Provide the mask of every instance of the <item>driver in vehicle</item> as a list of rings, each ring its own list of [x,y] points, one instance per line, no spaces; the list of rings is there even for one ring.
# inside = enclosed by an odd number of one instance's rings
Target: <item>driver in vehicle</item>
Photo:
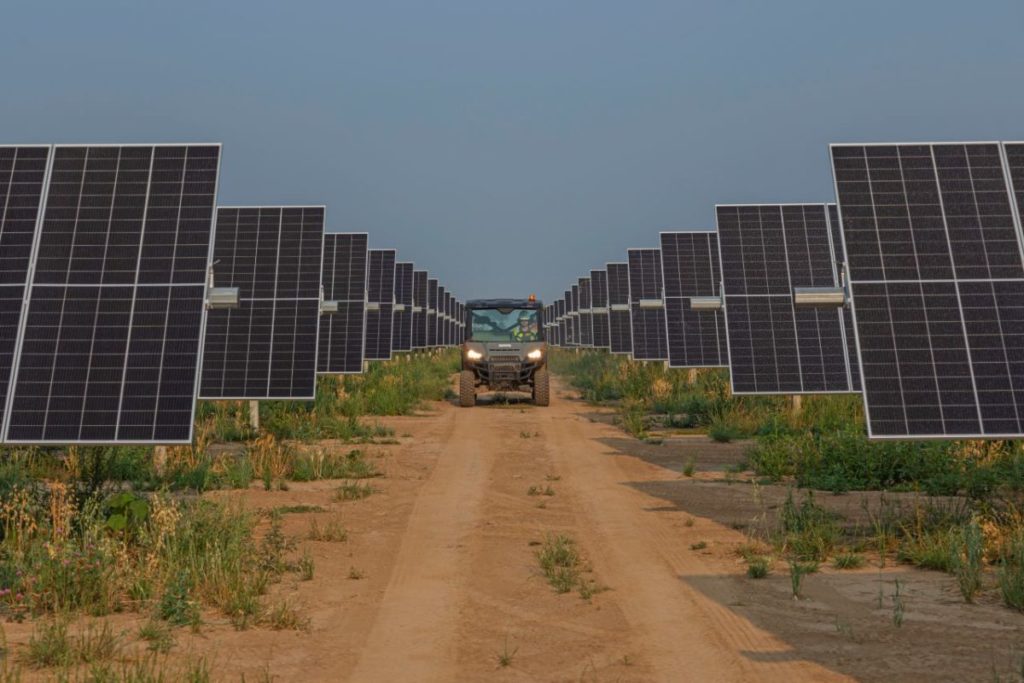
[[[527,341],[536,341],[536,329],[531,320],[531,317],[527,311],[522,311],[518,319],[518,325],[512,331],[512,335],[516,341],[522,342]]]

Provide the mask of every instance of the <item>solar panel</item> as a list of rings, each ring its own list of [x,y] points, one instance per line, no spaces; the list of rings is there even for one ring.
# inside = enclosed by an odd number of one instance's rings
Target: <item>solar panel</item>
[[[1001,152],[998,142],[938,144],[832,145],[831,153],[856,330],[869,434],[872,438],[943,437],[1020,437],[1024,432],[1024,292],[1024,260],[1021,255],[1020,225],[1008,179],[1020,193],[1018,147],[1008,143]]]
[[[444,326],[447,301],[447,297],[446,288],[438,285],[437,314],[435,321],[435,337],[436,341],[435,346],[441,347],[445,347],[444,332]]]
[[[47,146],[1,146],[0,151],[0,422],[5,411],[22,312],[25,291],[29,278],[29,269],[39,213],[43,197],[51,148]]]
[[[606,270],[590,270],[591,290],[593,347],[598,348],[609,348],[609,324],[608,301],[607,274]]]
[[[450,346],[450,325],[451,303],[452,298],[450,293],[446,290],[443,297],[441,309],[442,311],[442,316],[440,319],[440,325],[439,336],[441,345],[445,347]]]
[[[427,347],[427,336],[426,332],[427,318],[427,289],[428,275],[426,271],[413,271],[413,302],[412,325],[412,346],[415,349]]]
[[[213,254],[214,286],[239,288],[239,308],[209,310],[207,317],[199,397],[206,399],[311,399],[315,397],[325,206],[276,207],[217,207]]]
[[[558,334],[559,345],[565,347],[569,347],[568,336],[568,321],[566,313],[567,304],[565,296],[557,301],[557,306]]]
[[[397,351],[409,351],[412,347],[413,286],[413,263],[407,262],[396,263],[395,272],[395,306],[393,316],[392,341],[392,350]]]
[[[664,232],[660,234],[669,366],[674,367],[728,367],[728,351],[726,341],[725,319],[722,310],[692,310],[691,297],[716,297],[720,295],[721,274],[716,233],[711,231],[686,231],[682,232]]]
[[[842,316],[842,330],[847,352],[850,375],[850,387],[855,392],[860,392],[862,388],[860,376],[859,359],[856,347],[856,334],[852,319],[851,307],[848,302],[841,310]],[[846,287],[845,275],[846,271],[840,220],[836,204],[828,204],[828,210],[830,233],[831,240],[841,286]]]
[[[668,354],[660,250],[656,249],[627,249],[632,338],[632,355],[635,360],[668,360]]]
[[[850,392],[850,379],[840,311],[834,308],[794,306],[793,287],[837,287],[834,257],[831,248],[825,204],[791,204],[787,205],[738,205],[716,207],[732,388],[734,393],[773,394]]]
[[[396,251],[392,249],[368,250],[368,267],[367,308],[365,356],[369,360],[386,360],[391,359],[394,298],[395,294],[395,271]]]
[[[426,321],[427,328],[426,333],[427,343],[427,347],[433,348],[437,346],[437,315],[439,288],[437,279],[428,279],[428,307]]]
[[[90,443],[185,443],[191,441],[205,311],[206,279],[220,156],[220,145],[142,145],[60,146],[53,147],[45,204],[35,240],[36,257],[12,373],[15,379],[7,406],[6,441],[43,444]]]
[[[366,323],[367,251],[368,237],[367,233],[326,233],[324,237],[324,248],[322,274],[325,300],[338,302],[338,312],[321,317],[318,351],[318,372],[322,374],[350,374],[362,372],[363,366]]]
[[[579,324],[579,342],[581,346],[588,347],[593,347],[593,324],[591,296],[591,281],[589,277],[583,277],[578,280],[579,314],[578,318]]]
[[[578,319],[578,285],[573,285],[566,291],[567,311],[567,332],[569,345],[574,347],[579,346]]]
[[[632,330],[628,263],[608,263],[606,266],[608,289],[609,317],[609,348],[612,353],[627,354],[632,352]]]

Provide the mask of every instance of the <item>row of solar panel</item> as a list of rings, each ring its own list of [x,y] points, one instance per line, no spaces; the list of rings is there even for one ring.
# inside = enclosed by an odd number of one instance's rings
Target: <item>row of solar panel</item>
[[[392,351],[458,344],[461,340],[461,303],[410,263],[396,263],[394,250],[368,250],[366,234],[325,233],[325,207],[216,207],[221,147],[217,144],[182,145],[0,146],[0,440],[10,443],[188,443],[192,438],[196,398],[313,398],[316,373],[360,372],[365,360],[389,358]],[[232,287],[233,308],[213,307],[212,292]]]
[[[642,360],[666,361],[672,367],[729,367],[733,392],[740,394],[862,393],[870,438],[1014,438],[1024,434],[1024,143],[972,142],[968,143],[831,145],[830,154],[837,204],[717,205],[717,232],[662,232],[660,249],[629,249],[627,263],[610,263],[580,279],[545,309],[547,337],[554,345],[604,348]]]

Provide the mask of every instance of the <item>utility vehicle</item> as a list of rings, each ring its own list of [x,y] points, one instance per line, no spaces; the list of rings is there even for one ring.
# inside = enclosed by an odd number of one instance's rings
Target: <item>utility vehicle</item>
[[[543,331],[543,306],[533,295],[526,299],[481,299],[468,301],[466,305],[466,340],[462,347],[462,369],[460,377],[460,405],[464,407],[475,406],[478,387],[485,391],[530,391],[535,405],[546,406],[550,403],[549,378],[547,363],[548,350]]]

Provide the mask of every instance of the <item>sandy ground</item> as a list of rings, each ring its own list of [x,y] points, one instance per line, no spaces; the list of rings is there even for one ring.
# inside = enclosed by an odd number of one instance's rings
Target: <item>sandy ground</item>
[[[778,563],[767,579],[749,580],[736,549],[749,540],[743,531],[763,521],[785,497],[785,488],[725,482],[722,472],[741,458],[742,446],[686,436],[653,446],[629,438],[560,386],[551,408],[489,403],[470,410],[437,403],[429,414],[388,420],[402,443],[368,448],[385,476],[372,482],[376,492],[362,501],[332,501],[337,482],[293,484],[289,491],[268,493],[258,489],[213,495],[242,498],[249,506],[321,505],[327,512],[286,515],[285,527],[316,559],[316,578],[305,583],[290,576],[273,588],[271,599],[291,599],[311,621],[308,631],[236,630],[212,612],[198,635],[180,628],[171,661],[203,655],[212,662],[215,680],[262,680],[268,673],[277,681],[921,681],[1016,680],[1024,653],[1024,617],[1002,607],[991,593],[972,606],[963,603],[950,576],[892,565],[842,572],[827,568],[804,579],[804,600],[793,600],[786,567]],[[555,531],[575,538],[592,571],[587,576],[604,589],[586,601],[578,593],[556,594],[540,575],[535,554],[539,542]],[[339,519],[350,535],[344,544],[305,540],[311,520]],[[817,500],[854,518],[868,497],[820,493]],[[133,644],[142,616],[116,615],[110,622]],[[6,626],[15,660],[29,637],[31,624]],[[900,628],[893,624],[892,595],[898,578],[904,598],[906,618]],[[528,496],[529,486],[552,487],[554,496]],[[679,473],[692,458],[698,475],[686,478]],[[28,680],[45,679],[46,672],[29,672]],[[510,654],[510,665],[498,666],[501,653]]]

